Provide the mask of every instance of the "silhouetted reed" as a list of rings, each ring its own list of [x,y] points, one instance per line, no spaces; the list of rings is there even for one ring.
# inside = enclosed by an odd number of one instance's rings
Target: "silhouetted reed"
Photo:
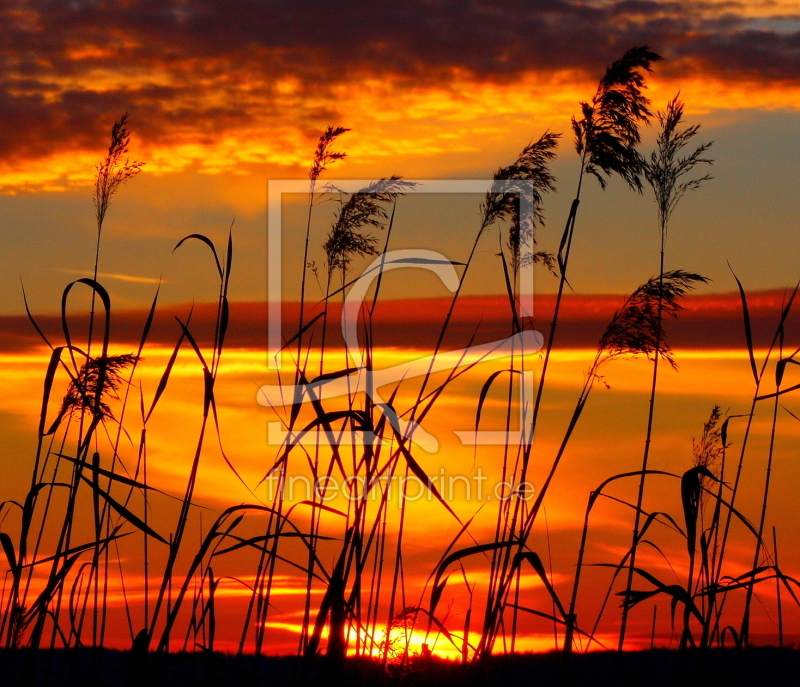
[[[642,155],[640,129],[652,117],[645,93],[647,73],[661,57],[644,46],[631,49],[610,65],[571,126],[580,163],[576,192],[555,254],[539,248],[537,230],[544,225],[544,201],[557,187],[551,168],[560,135],[548,131],[524,147],[515,161],[493,173],[496,186],[483,197],[477,222],[455,292],[440,325],[427,374],[402,408],[401,382],[380,402],[373,400],[371,376],[376,350],[372,320],[381,295],[382,269],[368,303],[361,308],[363,360],[338,364],[327,350],[328,313],[334,298],[347,298],[352,272],[367,258],[388,259],[397,206],[415,185],[396,176],[380,179],[351,194],[318,185],[325,171],[346,154],[332,149],[346,128],[329,126],[318,140],[308,173],[309,192],[297,330],[284,342],[292,361],[278,381],[293,388],[284,410],[274,409],[286,434],[262,480],[278,478],[271,498],[261,501],[227,455],[222,440],[216,387],[224,355],[230,318],[229,294],[234,252],[232,231],[221,249],[205,234],[188,234],[174,249],[193,243],[204,250],[218,295],[211,341],[200,340],[190,314],[175,319],[175,344],[149,399],[136,382],[159,301],[156,290],[136,352],[119,353],[111,339],[112,297],[97,279],[102,230],[112,198],[144,165],[128,159],[130,136],[126,114],[113,125],[108,153],[97,168],[93,198],[98,230],[93,277],[68,284],[62,298],[63,343],[54,345],[30,315],[49,352],[30,487],[24,499],[0,503],[0,544],[8,568],[0,608],[3,661],[14,662],[18,649],[27,649],[23,674],[30,680],[39,666],[37,652],[105,646],[111,576],[121,584],[131,649],[131,684],[144,682],[175,647],[197,652],[210,668],[217,643],[221,579],[233,580],[248,590],[233,662],[241,677],[250,651],[257,657],[271,651],[269,629],[277,583],[287,569],[305,583],[294,679],[309,685],[321,663],[321,679],[336,684],[345,679],[347,655],[371,660],[389,675],[431,666],[431,637],[450,644],[465,666],[485,667],[501,643],[515,653],[521,613],[554,626],[554,642],[566,656],[600,642],[600,624],[622,574],[619,649],[624,649],[628,613],[647,600],[666,599],[679,649],[748,646],[754,591],[764,581],[778,585],[779,643],[783,643],[783,593],[800,607],[799,582],[779,569],[775,530],[771,553],[765,539],[780,397],[800,388],[783,380],[799,353],[786,346],[786,325],[796,291],[786,301],[764,361],[757,363],[746,294],[738,279],[754,392],[749,413],[724,415],[715,404],[681,474],[649,467],[659,361],[678,367],[663,322],[679,317],[686,294],[709,280],[688,270],[665,270],[665,246],[671,217],[680,200],[711,177],[694,175],[698,165],[709,164],[707,143],[686,152],[699,127],[683,127],[683,105],[676,96],[657,117],[661,127],[652,154]],[[478,363],[459,364],[440,378],[432,373],[480,244],[490,235],[497,240],[509,311],[509,334],[517,335],[534,326],[521,312],[519,279],[526,260],[552,272],[560,280],[533,399],[521,394],[522,423],[517,444],[509,439],[492,454],[506,488],[492,515],[492,531],[483,542],[475,538],[472,518],[462,520],[418,460],[414,432],[454,381]],[[625,299],[602,334],[553,457],[539,466],[544,478],[530,500],[527,483],[558,328],[583,181],[588,173],[603,187],[616,175],[637,193],[650,185],[656,202],[660,240],[660,271]],[[568,601],[561,599],[553,580],[549,527],[547,557],[533,550],[532,535],[591,394],[611,362],[642,357],[653,363],[642,468],[609,476],[589,494]],[[202,384],[197,436],[174,440],[175,451],[187,448],[192,460],[180,495],[163,494],[148,482],[148,422],[160,409],[180,354],[195,360]],[[432,570],[418,601],[411,599],[405,532],[414,507],[400,489],[398,512],[389,512],[394,478],[413,476],[459,527]],[[631,544],[617,561],[594,563],[611,576],[595,622],[579,606],[594,507],[602,500],[634,515]],[[233,505],[201,522],[194,499],[202,460],[212,439],[232,473],[253,495],[252,502]],[[761,506],[756,523],[740,510],[737,497],[757,403],[771,400],[772,418]],[[510,437],[515,383],[532,371],[532,355],[517,345],[506,364],[484,381],[475,404],[476,433],[494,383],[503,379],[505,436]],[[308,499],[289,503],[286,476],[302,471],[316,487],[334,475],[354,486],[346,507],[335,508],[318,487]],[[755,546],[752,567],[743,573],[724,565],[733,522]],[[79,288],[92,292],[88,337],[78,343],[67,316],[72,292]],[[644,487],[653,478],[675,486],[681,505],[679,516],[651,509]],[[131,572],[119,543],[142,558],[145,597],[138,612],[126,595]],[[685,571],[674,584],[636,559],[639,548],[648,546]],[[312,236],[312,216],[324,194],[340,194],[327,236]],[[317,271],[310,248],[324,255],[325,280],[316,312],[308,309],[307,270]],[[247,576],[221,577],[220,566],[233,551],[250,562]],[[463,620],[445,610],[445,592],[457,590],[468,602]],[[728,453],[741,418],[745,425],[732,486]],[[544,601],[528,601],[522,579],[528,571],[543,590]],[[340,401],[326,398],[324,385],[344,379],[350,386]],[[169,534],[154,526],[156,510],[176,517]],[[426,627],[423,655],[412,656],[411,634]],[[725,603],[740,592],[745,600],[740,623]],[[682,542],[677,554],[657,544],[657,531]],[[613,486],[637,483],[636,499],[616,497]],[[133,469],[123,462],[122,445],[136,457]],[[521,196],[532,202],[530,214],[522,216]],[[489,570],[485,578],[470,577],[474,566]],[[199,545],[188,534],[200,525]],[[774,391],[764,391],[774,368]]]
[[[658,212],[658,224],[660,239],[659,274],[663,274],[665,267],[665,251],[669,222],[676,207],[687,191],[695,190],[712,177],[708,175],[686,179],[698,164],[712,164],[712,160],[703,156],[712,144],[702,144],[691,153],[685,154],[684,149],[698,132],[699,126],[695,126],[679,129],[683,119],[683,105],[676,96],[668,104],[666,110],[657,114],[661,127],[654,150],[648,160],[643,161],[642,171],[653,192]],[[644,494],[647,476],[653,429],[659,361],[657,356],[653,361],[653,368],[646,434],[632,536],[632,550],[626,584],[626,593],[630,592],[634,572]],[[657,325],[654,330],[657,338],[662,336],[661,319],[668,310],[665,302],[659,299],[656,317]],[[627,605],[623,609],[619,640],[619,651],[623,649],[629,609]]]

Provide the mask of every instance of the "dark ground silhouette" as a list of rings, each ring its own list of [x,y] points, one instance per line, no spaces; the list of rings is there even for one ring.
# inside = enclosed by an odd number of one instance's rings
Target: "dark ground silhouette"
[[[590,686],[631,686],[658,687],[695,685],[732,687],[791,686],[800,684],[800,650],[760,647],[739,651],[732,649],[705,652],[657,650],[625,653],[605,652],[573,655],[569,664],[565,664],[563,655],[554,653],[496,656],[485,664],[468,667],[438,659],[413,659],[405,666],[391,666],[386,670],[367,660],[348,660],[345,676],[335,677],[326,674],[324,659],[318,661],[309,682],[313,685],[437,687],[477,687],[485,685]],[[53,686],[185,687],[236,687],[254,685],[298,686],[296,657],[240,657],[224,654],[178,653],[163,657],[151,655],[144,661],[123,651],[82,649],[69,651],[39,652],[34,661],[24,649],[14,653],[2,652],[2,685]]]

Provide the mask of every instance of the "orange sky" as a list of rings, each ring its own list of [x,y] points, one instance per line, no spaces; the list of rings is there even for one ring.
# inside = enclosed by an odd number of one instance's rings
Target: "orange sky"
[[[3,49],[5,109],[11,128],[5,135],[0,185],[10,192],[30,187],[53,191],[89,182],[108,115],[130,107],[140,132],[137,149],[149,165],[148,173],[163,175],[191,168],[202,173],[243,172],[256,168],[288,176],[304,167],[317,130],[331,121],[344,122],[355,130],[347,146],[362,171],[381,169],[389,159],[409,157],[435,175],[458,173],[467,158],[521,134],[528,137],[530,124],[559,128],[594,83],[598,67],[621,51],[619,45],[649,43],[671,58],[652,85],[653,100],[664,103],[679,87],[694,114],[754,108],[794,108],[798,105],[797,58],[791,43],[798,7],[794,2],[619,3],[601,1],[588,3],[555,2],[537,9],[512,1],[496,13],[491,2],[458,13],[446,6],[406,13],[392,8],[328,6],[325,32],[314,12],[271,15],[268,8],[230,6],[222,18],[203,2],[188,10],[169,3],[159,8],[146,2],[124,3],[113,12],[77,5],[71,10],[11,2],[2,12],[10,36]],[[345,18],[352,12],[365,18],[363,26]],[[424,39],[427,31],[438,32],[438,42]],[[22,140],[14,134],[14,127],[27,134]]]
[[[634,469],[641,457],[650,366],[643,362],[619,361],[606,369],[605,380],[610,389],[596,389],[546,502],[550,557],[543,520],[534,533],[530,546],[553,564],[555,590],[567,598],[586,495],[611,473]],[[663,372],[651,467],[680,473],[692,466],[691,449],[713,404],[719,404],[731,415],[745,411],[753,390],[748,361],[742,350],[679,350],[679,372]],[[491,488],[500,480],[498,448],[462,446],[452,431],[472,429],[478,388],[499,363],[483,363],[452,386],[423,426],[441,442],[437,453],[416,452],[421,465],[431,475],[487,475],[482,500],[458,484],[449,503],[463,521],[481,511],[469,531],[480,542],[491,536],[493,516]],[[228,456],[247,483],[254,487],[274,460],[278,446],[266,445],[267,423],[276,417],[255,402],[258,384],[275,382],[261,351],[234,349],[226,354],[217,391],[223,442]],[[175,437],[194,437],[200,425],[199,402],[203,381],[196,361],[188,352],[179,358],[164,401],[148,425],[148,474],[151,485],[171,495],[181,496],[192,454],[192,440],[176,442]],[[0,417],[7,418],[0,448],[9,478],[4,488],[8,494],[24,490],[32,452],[44,355],[35,352],[3,354]],[[534,452],[533,484],[538,484],[555,451],[583,375],[593,356],[591,350],[562,350],[554,356],[542,423]],[[460,525],[436,502],[424,497],[411,504],[406,521],[407,593],[416,600],[445,543],[458,531]],[[800,519],[792,493],[800,474],[792,458],[800,427],[788,414],[781,412],[769,525],[776,524],[783,547],[782,565],[790,571],[800,563],[791,544],[800,534],[795,525]],[[225,506],[254,501],[209,441],[203,456],[195,500],[212,510],[203,514],[206,523]],[[610,502],[595,510],[588,554],[590,562],[614,562],[629,536],[629,515]],[[290,627],[302,606],[304,582],[288,567],[278,584],[270,626],[272,651],[293,651]],[[740,506],[745,513],[757,512],[769,426],[769,410],[764,406],[754,425]],[[219,597],[220,647],[234,647],[247,590],[230,580]],[[650,535],[670,558],[675,573],[655,553],[642,553],[642,563],[660,577],[682,576],[685,567],[682,543],[664,528]],[[143,589],[139,536],[134,535],[118,544],[126,571],[126,593],[135,615],[140,614]],[[679,515],[680,503],[678,480],[655,479],[648,490],[649,505]],[[156,347],[146,351],[139,379],[150,399],[170,350]],[[608,575],[589,568],[579,613],[593,619]],[[524,622],[520,629],[520,649],[551,648],[552,631],[546,622]],[[759,595],[767,610],[755,619],[754,636],[758,642],[774,636],[774,590],[766,588]],[[177,508],[165,497],[154,496],[151,524],[164,535],[173,527]],[[215,563],[215,575],[248,576],[253,556],[238,554]],[[503,391],[491,393],[484,412],[483,429],[503,428]],[[735,528],[730,557],[731,570],[747,570],[750,540]],[[451,618],[454,633],[463,621],[465,593],[454,581],[443,602],[452,605]],[[652,603],[634,614],[631,638],[635,643],[647,642]],[[800,636],[800,612],[784,605],[786,637]],[[544,603],[540,585],[532,576],[525,598],[529,604]],[[129,639],[120,616],[108,640],[123,647]],[[110,588],[114,615],[122,613],[124,600],[117,580]],[[731,421],[731,456],[740,446],[743,422]],[[466,568],[472,584],[480,586],[485,572],[477,560]],[[612,609],[599,637],[613,641],[616,614]],[[666,605],[661,604],[660,643],[669,644]],[[386,352],[375,359],[378,367],[396,364],[398,353]],[[412,401],[414,381],[396,400],[399,409]],[[303,459],[292,461],[289,475],[308,475]],[[325,531],[335,536],[340,525],[336,515],[326,519]],[[121,450],[130,471],[135,461],[135,446]],[[632,484],[612,491],[618,497],[633,497]],[[327,505],[346,510],[347,501],[339,496]],[[255,495],[268,502],[267,485],[255,490]],[[406,358],[423,353],[407,349],[399,357]],[[788,399],[785,407],[797,413],[793,400]],[[293,502],[305,498],[299,486]],[[303,523],[302,506],[295,517]]]
[[[116,352],[128,352],[159,281],[162,304],[139,377],[146,398],[151,398],[177,330],[172,314],[186,315],[193,302],[201,344],[211,325],[216,288],[210,256],[199,244],[171,251],[184,235],[202,231],[221,244],[234,221],[231,334],[217,389],[223,443],[248,485],[256,485],[278,451],[267,443],[270,412],[256,403],[257,388],[277,380],[265,367],[266,185],[270,179],[304,179],[318,135],[331,123],[352,128],[337,144],[348,156],[325,174],[330,179],[373,179],[397,173],[408,179],[487,179],[546,129],[564,133],[553,168],[559,191],[547,197],[537,239],[544,250],[556,251],[578,173],[568,121],[591,96],[604,67],[628,47],[646,43],[666,57],[649,80],[648,94],[657,111],[680,90],[689,124],[701,124],[698,142],[713,140],[714,179],[682,202],[670,228],[666,263],[711,277],[669,332],[681,370],[661,375],[652,465],[681,473],[691,465],[691,447],[714,403],[731,415],[747,412],[752,386],[732,268],[750,292],[757,349],[767,345],[786,291],[800,276],[798,149],[800,145],[800,5],[796,2],[637,2],[589,1],[437,3],[330,3],[316,11],[287,3],[229,2],[224,13],[209,0],[53,4],[12,0],[0,10],[5,35],[0,43],[0,465],[6,477],[0,499],[17,498],[27,489],[45,358],[23,314],[20,281],[45,330],[59,340],[58,306],[64,285],[91,272],[95,243],[90,187],[113,120],[130,111],[132,158],[147,162],[143,172],[115,196],[104,231],[99,277],[113,295]],[[637,196],[615,180],[604,193],[593,182],[586,187],[577,225],[570,285],[535,449],[535,485],[554,454],[605,323],[626,294],[657,271],[658,233],[650,192]],[[541,517],[531,543],[552,568],[556,590],[568,596],[586,494],[609,474],[637,467],[644,438],[649,367],[642,361],[613,363],[593,394],[546,503],[549,541]],[[168,494],[181,494],[191,456],[191,439],[199,424],[203,377],[193,357],[183,353],[162,406],[148,427],[151,479]],[[386,279],[387,304],[377,315],[381,365],[427,352],[448,292],[432,278],[406,272]],[[500,363],[483,363],[455,383],[424,424],[441,448],[419,459],[429,474],[485,474],[498,481],[498,450],[462,447],[453,430],[471,430],[481,385]],[[476,230],[480,197],[413,197],[399,200],[392,247],[436,249],[455,261],[464,260]],[[480,322],[482,341],[504,336],[508,318],[495,233],[483,238],[447,343],[458,349]],[[800,564],[795,500],[797,421],[781,410],[769,525],[777,524],[783,564],[791,573]],[[406,526],[407,587],[414,601],[458,524],[439,504],[423,500],[412,507]],[[285,329],[296,317],[305,198],[285,199],[282,260]],[[197,500],[212,512],[251,499],[209,440],[197,485]],[[293,652],[304,582],[289,568],[282,570],[269,627],[271,652]],[[591,562],[615,561],[629,535],[630,516],[609,502],[595,513],[589,551]],[[756,417],[741,506],[755,518],[769,430],[766,408]],[[234,648],[246,590],[230,579],[220,587],[221,648]],[[125,592],[140,622],[145,584],[137,538],[120,541],[119,559],[130,571]],[[775,588],[764,588],[753,632],[758,640],[775,640]],[[552,626],[526,618],[520,628],[519,649],[550,649]],[[536,276],[538,326],[544,331],[557,282],[543,269]],[[596,612],[606,573],[593,567],[578,611],[581,618]],[[334,212],[331,204],[320,207],[312,225],[311,259],[318,260]],[[676,482],[653,482],[652,505],[678,514],[681,505]],[[129,645],[118,580],[110,582],[115,618],[113,644]],[[463,625],[466,594],[455,582],[445,596],[454,629]],[[648,601],[632,617],[631,635],[639,645],[648,637],[652,606]],[[485,407],[484,428],[502,429],[503,394],[492,392]],[[176,506],[159,496],[155,527],[165,536],[174,526]],[[657,533],[679,577],[686,571],[681,541]],[[490,539],[494,510],[488,501],[470,530],[477,540]],[[248,579],[252,559],[237,553],[216,572]],[[737,531],[729,562],[737,573],[748,567],[746,539]],[[800,614],[784,605],[788,641],[800,640]],[[641,560],[667,579],[674,572],[651,550]],[[480,505],[456,495],[452,507],[463,520]],[[667,603],[660,601],[659,642],[669,644]],[[531,605],[547,601],[532,578],[523,584]],[[477,563],[467,571],[480,588],[487,571]],[[740,445],[742,427],[731,421],[732,450]],[[398,399],[409,404],[416,381],[410,380]],[[614,644],[614,620],[598,634]],[[792,320],[786,330],[788,350],[798,334]],[[651,150],[655,131],[644,131],[644,150]],[[189,536],[200,535],[199,512]],[[790,395],[785,409],[800,415]],[[440,653],[455,651],[439,638]]]

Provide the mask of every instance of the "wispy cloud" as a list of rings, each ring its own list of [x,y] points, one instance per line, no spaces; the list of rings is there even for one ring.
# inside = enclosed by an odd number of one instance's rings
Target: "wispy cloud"
[[[155,278],[132,275],[114,273],[98,272],[96,277],[104,279],[110,279],[125,282],[147,284],[154,284],[167,283],[167,279]],[[68,269],[58,269],[59,272],[87,277],[93,277],[93,272],[89,271],[74,270]]]

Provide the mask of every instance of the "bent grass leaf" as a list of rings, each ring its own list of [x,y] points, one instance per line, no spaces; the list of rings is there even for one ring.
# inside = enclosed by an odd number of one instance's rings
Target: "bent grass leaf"
[[[411,453],[405,444],[405,440],[398,436],[398,440],[401,442],[398,447],[411,471],[423,484],[428,490],[446,509],[456,520],[459,524],[463,524],[458,516],[444,499],[441,495],[433,482],[413,457]],[[393,427],[394,434],[398,434],[396,429]]]
[[[699,514],[700,499],[702,488],[702,479],[706,478],[715,482],[719,481],[707,467],[700,465],[687,470],[681,478],[681,497],[686,529],[687,548],[690,556],[694,555],[697,533],[697,521]]]
[[[521,375],[521,371],[512,369],[505,369],[493,372],[482,386],[480,393],[476,412],[475,431],[478,432],[482,412],[485,401],[493,383],[500,375],[505,373]]]
[[[678,585],[668,585],[662,582],[652,574],[638,567],[634,567],[633,571],[655,586],[656,590],[652,593],[648,592],[643,593],[647,595],[645,598],[649,598],[659,593],[663,593],[670,597],[674,603],[683,603],[698,620],[703,624],[704,620],[692,598],[682,586]],[[616,595],[624,597],[623,603],[632,606],[643,600],[641,591],[631,590],[635,596],[627,596],[626,592],[621,592]],[[596,564],[601,567],[617,567],[612,564]]]
[[[96,494],[104,499],[108,504],[114,510],[131,524],[166,545],[170,544],[152,528],[127,508],[118,502],[109,494],[82,474],[80,476],[83,481],[89,485]]]
[[[135,480],[99,467],[99,465],[92,465],[91,471],[107,478],[125,485],[140,489],[146,489],[157,492],[165,496],[172,498],[176,498],[145,483],[141,482]],[[60,453],[53,453],[57,456],[82,467],[87,465],[84,461],[77,460],[73,457]]]
[[[97,547],[102,550],[107,544],[113,541],[129,536],[131,533],[116,534],[120,528],[120,526],[114,529],[114,533],[108,537],[104,538],[71,548],[59,555],[55,555],[33,561],[33,562],[23,565],[24,568],[34,567],[57,559],[61,557],[66,557],[86,551]]]
[[[604,488],[609,484],[620,479],[624,479],[628,477],[638,477],[644,474],[656,474],[679,478],[677,474],[669,472],[657,470],[639,470],[630,472],[616,474],[606,479],[594,490],[590,494],[588,510],[591,510],[597,499],[601,495]]]
[[[175,364],[185,336],[183,332],[175,346],[166,366],[161,376],[152,402],[149,410],[144,418],[144,423],[146,424],[167,387],[169,379]]]
[[[281,532],[276,534],[262,535],[246,539],[231,534],[225,535],[229,538],[237,540],[237,543],[226,548],[214,551],[213,556],[220,556],[245,547],[251,547],[266,552],[271,553],[272,552],[264,547],[257,545],[275,539],[289,539],[296,538],[300,539],[307,548],[312,548],[309,541],[313,536],[309,533]],[[340,541],[340,538],[314,534],[313,541]],[[307,568],[294,565],[304,572],[308,572]],[[312,573],[320,582],[324,579]],[[292,561],[286,561],[293,565]]]
[[[317,315],[304,325],[288,340],[284,343],[280,350],[281,351],[285,350],[300,337],[318,321],[327,314],[327,309]]]
[[[477,545],[458,550],[444,558],[437,567],[433,588],[431,595],[430,614],[434,614],[436,608],[439,602],[447,580],[441,581],[441,578],[447,568],[454,562],[479,554],[510,547],[518,545],[516,542],[508,541],[499,541],[490,543]]]
[[[67,347],[72,347],[70,332],[66,314],[69,295],[73,287],[78,284],[83,284],[89,286],[100,298],[103,305],[105,314],[103,343],[101,356],[106,357],[110,334],[110,327],[111,305],[110,297],[106,289],[95,280],[88,278],[83,278],[72,282],[66,286],[62,294],[61,313],[62,328]]]
[[[216,249],[213,243],[209,238],[202,234],[195,233],[186,236],[178,242],[173,250],[173,253],[179,249],[184,243],[192,239],[197,240],[205,244],[211,250],[218,273],[221,279],[223,278],[223,270],[218,257]]]
[[[742,284],[738,277],[733,271],[729,263],[729,268],[737,284],[741,300],[746,342],[748,351],[748,355],[751,369],[756,387],[759,383],[759,376],[755,359],[752,332],[752,328],[746,294]]]
[[[517,604],[513,604],[507,604],[509,608],[513,608],[523,612],[543,618],[561,625],[567,625],[567,621],[554,615],[550,614]],[[599,645],[604,649],[608,649],[597,637],[581,629],[577,626],[573,625],[571,630],[591,640]]]
[[[20,574],[20,567],[16,557],[14,546],[10,536],[6,533],[0,533],[0,541],[12,574],[15,579],[18,579]]]
[[[539,556],[534,552],[529,551],[520,553],[515,556],[513,569],[518,569],[521,565],[523,561],[527,561],[534,570],[542,582],[555,605],[561,614],[562,618],[566,619],[567,615],[565,610],[558,596],[549,579],[544,566]]]

